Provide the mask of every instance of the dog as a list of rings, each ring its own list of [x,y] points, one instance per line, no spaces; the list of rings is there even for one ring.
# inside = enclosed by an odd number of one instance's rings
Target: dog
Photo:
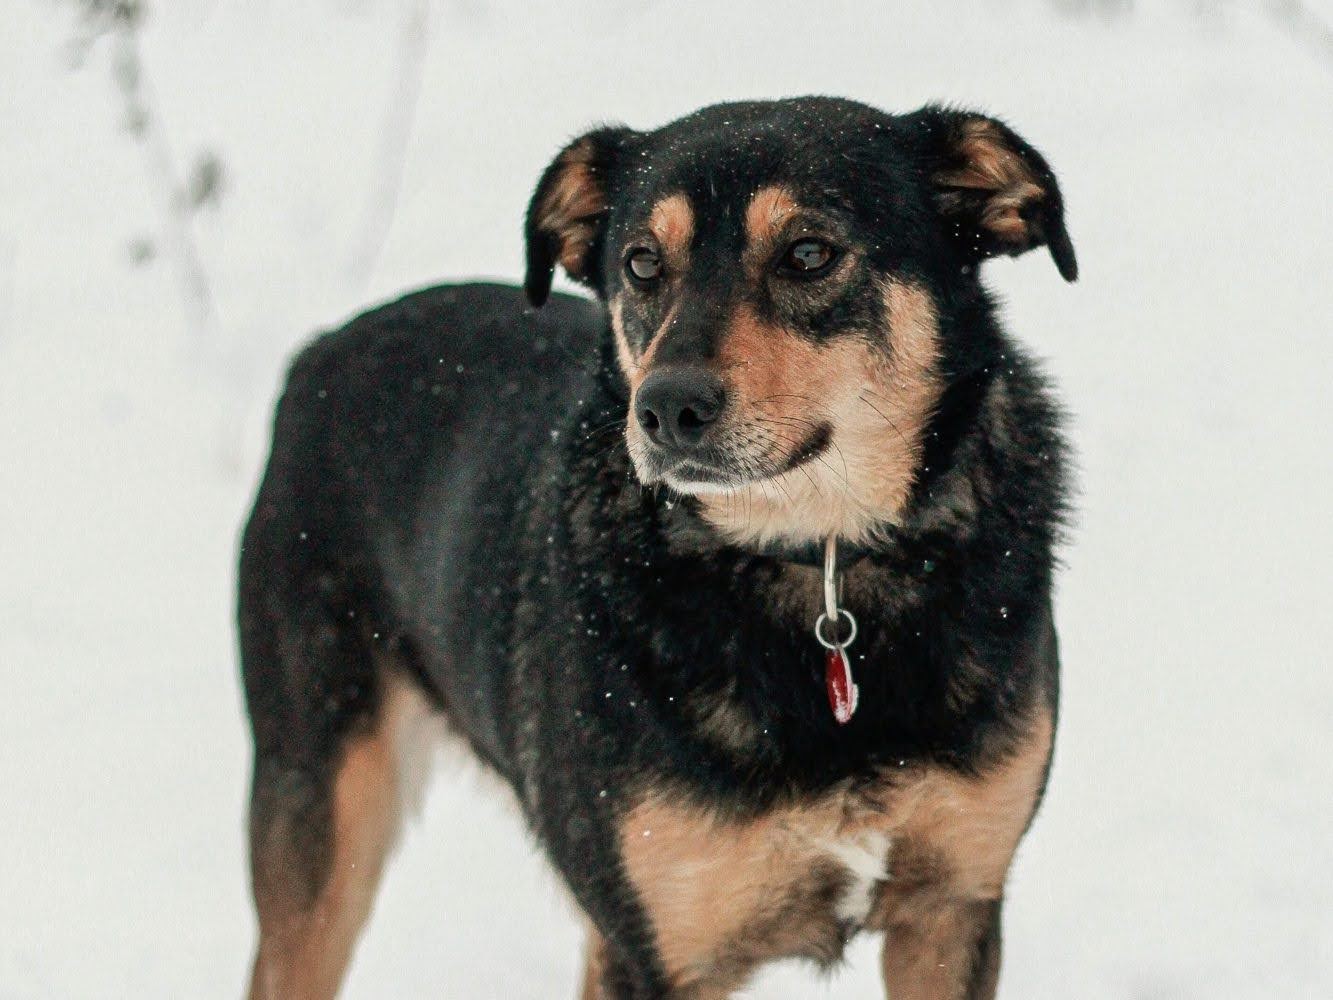
[[[1059,185],[1041,154],[995,117],[938,105],[895,116],[849,100],[816,97],[713,105],[651,132],[600,126],[564,147],[540,178],[527,213],[525,286],[449,285],[407,295],[315,340],[296,357],[275,416],[271,455],[241,543],[238,614],[245,691],[255,744],[249,830],[259,934],[251,998],[335,996],[422,768],[438,721],[509,787],[535,837],[587,919],[583,1000],[727,997],[767,961],[794,956],[831,966],[857,932],[883,932],[882,973],[892,1000],[993,997],[997,983],[1006,870],[1045,790],[1057,714],[1058,658],[1051,603],[1054,555],[1067,527],[1067,460],[1059,405],[1038,367],[1001,327],[978,270],[985,258],[1045,246],[1064,279],[1078,276]],[[593,297],[550,293],[556,265]]]

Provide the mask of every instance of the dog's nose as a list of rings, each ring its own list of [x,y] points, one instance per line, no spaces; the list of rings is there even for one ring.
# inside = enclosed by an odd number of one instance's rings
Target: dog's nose
[[[635,412],[637,421],[650,440],[663,447],[687,448],[696,445],[721,412],[725,402],[725,392],[720,379],[703,367],[674,367],[652,372],[640,386],[636,395]]]

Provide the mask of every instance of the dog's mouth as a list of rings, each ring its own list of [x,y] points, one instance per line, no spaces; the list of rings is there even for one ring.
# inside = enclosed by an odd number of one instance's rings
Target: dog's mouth
[[[727,493],[782,476],[818,459],[831,447],[834,429],[827,423],[819,423],[792,448],[774,452],[770,437],[757,433],[735,435],[733,440],[695,449],[687,454],[672,453],[643,441],[639,448],[631,447],[631,455],[640,480],[647,485],[662,482],[677,492],[687,494]]]

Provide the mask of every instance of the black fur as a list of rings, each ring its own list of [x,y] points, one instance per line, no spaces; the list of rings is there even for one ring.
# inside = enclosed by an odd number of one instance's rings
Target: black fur
[[[1065,507],[1065,458],[1057,410],[1037,368],[998,326],[975,265],[995,248],[940,210],[929,180],[954,112],[931,109],[897,119],[846,101],[812,100],[713,107],[648,135],[619,130],[594,133],[608,196],[584,280],[604,294],[623,281],[614,233],[656,194],[681,184],[718,213],[734,212],[736,188],[773,175],[810,192],[838,192],[834,212],[878,272],[908,275],[927,289],[938,306],[948,388],[928,434],[926,456],[906,515],[848,570],[848,590],[862,629],[854,654],[862,701],[850,725],[836,725],[823,692],[823,656],[806,618],[791,615],[774,595],[818,576],[777,556],[726,546],[697,515],[695,502],[640,487],[623,446],[626,395],[603,306],[557,293],[536,312],[509,286],[470,285],[427,289],[369,313],[312,343],[295,362],[276,418],[272,456],[243,540],[239,613],[248,701],[256,735],[256,836],[278,821],[304,826],[310,895],[318,891],[330,772],[341,742],[375,711],[377,663],[395,662],[411,673],[483,760],[509,783],[554,865],[612,945],[612,996],[661,997],[668,989],[643,910],[620,870],[616,821],[638,790],[671,787],[723,814],[749,815],[907,759],[976,771],[1010,745],[1017,711],[1037,694],[1054,704],[1057,682],[1050,604],[1053,553]],[[702,342],[716,335],[717,303],[731,295],[730,244],[722,239],[700,255],[702,293],[684,322]],[[702,699],[726,698],[763,732],[746,754],[701,739],[691,711]],[[800,312],[812,336],[874,313],[853,287],[842,302],[767,305],[779,319]],[[545,302],[558,245],[530,221],[527,294]],[[1041,208],[1039,232],[1068,278],[1076,269],[1056,201]],[[1050,173],[1024,142],[1020,154]]]

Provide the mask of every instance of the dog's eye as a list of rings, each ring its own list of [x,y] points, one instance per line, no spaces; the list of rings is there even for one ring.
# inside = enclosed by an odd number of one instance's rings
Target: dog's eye
[[[626,268],[632,277],[641,282],[650,282],[656,280],[661,274],[662,266],[659,254],[647,248],[637,248],[630,253],[626,260]]]
[[[802,277],[813,277],[826,270],[836,257],[836,252],[829,244],[813,239],[802,239],[789,246],[780,264],[780,269],[787,274]]]

